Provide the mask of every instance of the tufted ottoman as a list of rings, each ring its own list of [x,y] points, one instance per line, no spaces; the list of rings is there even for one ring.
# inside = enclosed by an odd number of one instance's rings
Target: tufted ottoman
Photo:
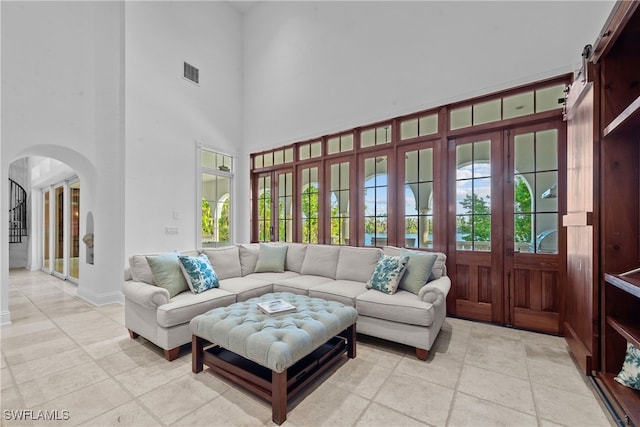
[[[192,334],[192,369],[194,373],[202,372],[204,364],[216,372],[252,391],[271,402],[273,421],[278,425],[286,420],[287,403],[329,367],[344,358],[344,352],[350,359],[356,356],[356,330],[357,310],[342,303],[285,292],[268,294],[224,307],[217,308],[193,318],[190,323]],[[297,307],[297,312],[268,316],[258,309],[257,302],[282,298]]]

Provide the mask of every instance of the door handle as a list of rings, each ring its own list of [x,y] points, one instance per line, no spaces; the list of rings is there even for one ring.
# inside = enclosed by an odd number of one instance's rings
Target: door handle
[[[520,252],[519,248],[518,250],[508,250],[506,251],[506,255],[512,255],[517,253],[521,253]]]

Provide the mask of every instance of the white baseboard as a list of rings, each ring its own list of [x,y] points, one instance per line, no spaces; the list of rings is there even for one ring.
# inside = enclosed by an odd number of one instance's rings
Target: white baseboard
[[[116,303],[124,304],[124,294],[118,291],[116,292],[96,294],[96,293],[89,291],[81,286],[79,286],[76,291],[76,296],[83,300],[88,302],[93,305],[98,306],[109,304]]]
[[[0,325],[7,325],[12,324],[10,311],[6,310],[8,311],[4,311],[0,312]]]

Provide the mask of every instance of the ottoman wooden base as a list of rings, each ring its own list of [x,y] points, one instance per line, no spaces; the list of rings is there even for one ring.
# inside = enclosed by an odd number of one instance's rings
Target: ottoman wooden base
[[[192,372],[197,373],[202,371],[204,365],[221,375],[255,393],[270,402],[272,406],[272,421],[280,426],[286,419],[287,404],[304,390],[308,385],[329,368],[340,360],[344,360],[345,352],[348,358],[356,358],[356,327],[354,323],[342,333],[330,340],[283,372],[276,372],[225,349],[195,335],[192,336]]]

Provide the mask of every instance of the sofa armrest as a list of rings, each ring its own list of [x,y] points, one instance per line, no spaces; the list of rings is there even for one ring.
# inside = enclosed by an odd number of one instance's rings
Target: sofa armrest
[[[436,306],[438,306],[444,303],[451,287],[451,279],[447,276],[443,276],[439,278],[429,282],[422,287],[419,291],[418,296],[422,301],[428,302]]]
[[[170,298],[169,293],[166,289],[156,286],[150,285],[146,283],[134,281],[125,281],[123,285],[123,292],[126,298],[127,298],[146,308],[155,309],[164,304],[168,303]]]

